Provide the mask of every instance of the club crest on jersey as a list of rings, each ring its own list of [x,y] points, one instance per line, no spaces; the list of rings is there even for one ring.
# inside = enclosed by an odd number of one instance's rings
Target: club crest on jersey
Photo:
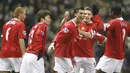
[[[81,31],[82,29],[84,32],[85,28],[86,27],[81,27]]]
[[[23,31],[23,35],[26,35],[26,31]]]
[[[64,28],[64,33],[68,33],[70,31],[66,28]]]

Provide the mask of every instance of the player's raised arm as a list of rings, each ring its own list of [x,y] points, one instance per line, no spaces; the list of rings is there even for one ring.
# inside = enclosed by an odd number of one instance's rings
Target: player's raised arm
[[[67,22],[70,16],[70,15],[69,11],[67,11],[64,13],[64,17],[61,22],[60,25],[61,26],[66,22]]]

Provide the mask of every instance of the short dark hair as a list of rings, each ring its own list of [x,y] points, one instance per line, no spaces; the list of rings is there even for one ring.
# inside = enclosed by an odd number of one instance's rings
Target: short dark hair
[[[79,7],[75,8],[73,12],[73,15],[75,18],[74,14],[78,13],[80,9],[81,10],[85,10],[84,9],[83,7]]]
[[[121,15],[122,14],[122,10],[120,6],[112,6],[111,9],[111,13],[113,13],[115,15]]]
[[[42,21],[41,20],[41,18],[45,18],[47,15],[51,15],[50,11],[41,9],[37,14],[36,17],[38,22]]]
[[[93,10],[89,7],[85,7],[84,10],[88,10],[92,12],[93,15]]]

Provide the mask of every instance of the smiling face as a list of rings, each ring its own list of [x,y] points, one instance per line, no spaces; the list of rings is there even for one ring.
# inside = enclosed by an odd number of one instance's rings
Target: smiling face
[[[84,10],[84,21],[87,23],[89,23],[91,20],[93,16],[92,12],[89,10]]]
[[[76,19],[77,17],[77,22],[81,22],[83,20],[84,16],[84,10],[79,10],[75,15]]]
[[[44,20],[44,24],[45,22],[48,26],[51,22],[51,18],[50,15],[46,15],[48,16],[45,16]]]

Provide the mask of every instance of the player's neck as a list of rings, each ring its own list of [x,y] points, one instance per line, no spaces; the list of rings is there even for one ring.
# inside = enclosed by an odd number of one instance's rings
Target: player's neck
[[[13,18],[13,20],[16,20],[21,21],[21,20],[17,18]]]
[[[75,25],[79,25],[79,20],[78,22],[76,18],[73,18],[75,19],[71,19],[77,24]]]
[[[38,24],[46,24],[43,22],[38,22]]]

